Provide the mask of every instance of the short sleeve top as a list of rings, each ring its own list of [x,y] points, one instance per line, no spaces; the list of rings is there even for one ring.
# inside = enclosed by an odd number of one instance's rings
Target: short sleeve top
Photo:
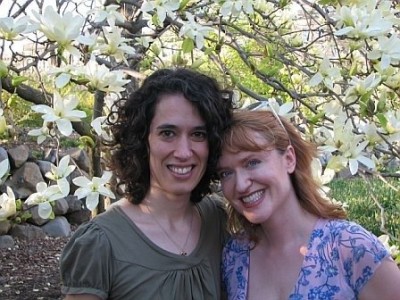
[[[371,278],[383,260],[390,257],[389,253],[381,242],[371,233],[358,224],[344,220],[335,220],[319,219],[312,232],[308,245],[307,251],[295,285],[289,297],[290,300],[311,299],[357,299],[358,295],[364,286]],[[245,239],[232,238],[223,249],[222,268],[223,285],[229,300],[243,300],[247,299],[248,280],[249,276],[250,250],[249,242]]]
[[[201,216],[202,225],[198,244],[192,253],[187,256],[178,255],[162,249],[149,240],[137,226],[128,217],[119,206],[114,206],[78,229],[67,244],[63,251],[60,262],[63,294],[92,294],[104,299],[122,300],[133,299],[220,299],[221,292],[220,285],[220,267],[222,246],[226,237],[225,224],[226,216],[221,206],[214,200],[205,197],[200,203],[196,204]]]

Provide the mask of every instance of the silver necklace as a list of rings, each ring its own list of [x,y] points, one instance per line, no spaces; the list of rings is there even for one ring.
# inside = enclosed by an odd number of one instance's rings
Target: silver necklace
[[[188,242],[189,237],[192,230],[193,218],[193,214],[194,216],[193,210],[192,210],[189,229],[185,242],[182,247],[177,243],[175,241],[169,234],[162,226],[153,214],[148,205],[146,201],[144,201],[148,211],[152,218],[157,224],[167,237],[176,247],[179,251],[180,252],[179,254],[183,256],[187,256],[187,251],[185,251],[186,246]]]

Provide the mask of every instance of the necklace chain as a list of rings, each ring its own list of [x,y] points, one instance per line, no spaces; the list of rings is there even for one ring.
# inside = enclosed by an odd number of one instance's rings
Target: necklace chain
[[[192,210],[189,229],[185,242],[182,247],[177,243],[175,241],[170,235],[162,226],[155,216],[154,216],[147,203],[147,202],[144,201],[146,206],[149,213],[153,219],[164,233],[167,237],[177,248],[180,252],[180,255],[185,256],[187,256],[187,251],[185,251],[186,246],[188,242],[190,234],[192,230],[193,218],[193,214],[194,216],[193,210]]]

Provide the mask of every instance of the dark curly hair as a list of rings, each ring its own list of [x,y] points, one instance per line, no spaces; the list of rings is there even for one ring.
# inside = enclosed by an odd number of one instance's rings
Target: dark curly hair
[[[114,139],[109,145],[111,150],[110,168],[118,178],[117,190],[124,191],[119,193],[133,203],[138,205],[143,199],[150,188],[150,176],[148,146],[148,138],[150,125],[154,116],[157,103],[162,95],[181,94],[197,108],[206,125],[209,148],[209,154],[206,171],[199,183],[191,193],[191,202],[199,202],[206,194],[210,193],[210,184],[217,180],[215,169],[221,150],[222,135],[230,123],[232,111],[231,93],[220,89],[215,79],[192,70],[180,68],[178,69],[163,69],[156,71],[144,80],[140,88],[133,92],[125,99],[123,98],[115,102],[107,119]],[[179,106],[175,110],[179,114]]]

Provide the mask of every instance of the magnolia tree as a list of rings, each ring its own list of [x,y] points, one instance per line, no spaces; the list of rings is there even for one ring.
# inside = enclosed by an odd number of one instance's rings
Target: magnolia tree
[[[399,158],[400,124],[399,100],[400,74],[398,66],[400,61],[399,14],[396,8],[398,1],[350,0],[291,1],[281,0],[218,0],[170,0],[138,1],[134,0],[96,1],[72,0],[38,4],[31,0],[1,8],[4,15],[0,20],[0,36],[3,40],[1,51],[0,72],[3,99],[9,94],[14,94],[32,103],[32,110],[42,115],[43,127],[28,132],[39,142],[70,135],[74,130],[86,139],[93,148],[93,178],[80,178],[76,183],[84,189],[76,192],[79,198],[87,197],[88,208],[93,209],[98,205],[99,194],[113,198],[112,192],[106,188],[110,175],[102,175],[99,159],[102,154],[99,149],[100,138],[109,139],[105,118],[113,101],[135,88],[136,82],[155,69],[168,66],[188,66],[214,75],[225,85],[235,90],[237,106],[255,109],[273,109],[296,124],[306,138],[318,144],[322,159],[315,161],[315,175],[323,185],[329,182],[337,172],[347,168],[353,175],[372,175],[386,182],[386,177],[400,177],[397,165]],[[68,157],[51,171],[58,185],[39,184],[37,194],[27,201],[43,207],[43,215],[51,216],[49,202],[70,192],[64,177],[70,173]],[[93,97],[92,121],[86,121],[84,112],[79,110],[79,95],[83,90]],[[0,115],[0,130],[5,130],[10,124],[9,104],[3,100]],[[10,191],[2,196],[3,203],[16,201]],[[22,51],[21,45],[30,45],[30,53]],[[6,165],[3,161],[2,170],[7,177]],[[3,211],[14,205],[1,205]],[[382,217],[382,231],[386,227]]]

